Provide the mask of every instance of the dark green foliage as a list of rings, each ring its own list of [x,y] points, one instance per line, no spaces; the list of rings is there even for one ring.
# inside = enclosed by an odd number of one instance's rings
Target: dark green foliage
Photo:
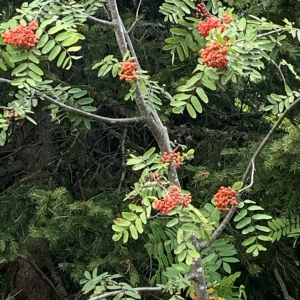
[[[61,126],[67,131],[60,146],[53,145],[53,163],[43,167],[39,177],[16,184],[22,177],[0,179],[9,187],[0,197],[0,263],[14,261],[18,255],[27,255],[29,243],[36,242],[43,237],[49,242],[50,256],[55,258],[56,266],[61,269],[77,283],[83,277],[84,271],[98,267],[99,272],[121,273],[133,285],[157,281],[164,268],[173,263],[170,254],[175,242],[171,241],[170,247],[164,244],[165,262],[156,261],[154,245],[171,240],[170,236],[164,238],[154,233],[156,224],[146,230],[146,234],[136,242],[132,241],[125,246],[120,243],[113,243],[111,226],[114,218],[129,204],[122,202],[126,190],[137,178],[128,168],[122,192],[117,191],[123,169],[120,138],[115,137],[115,132],[122,136],[123,129],[94,123],[90,134],[82,127],[78,143],[63,159],[60,168],[55,171],[60,155],[70,147],[73,139],[68,121],[64,120]],[[284,91],[282,80],[273,64],[267,62],[264,80],[254,86],[243,80],[230,85],[226,89],[208,93],[210,104],[204,106],[204,113],[193,121],[187,114],[171,115],[167,100],[162,108],[161,117],[168,125],[173,140],[196,149],[195,159],[179,171],[184,188],[189,188],[193,196],[193,204],[198,208],[210,201],[221,185],[230,186],[242,176],[252,154],[274,122],[262,109],[267,102],[266,96],[272,92],[280,94]],[[254,200],[274,217],[300,214],[300,191],[299,187],[300,155],[300,131],[290,125],[278,135],[257,161],[253,187],[246,197]],[[131,101],[123,101],[129,86],[108,75],[100,80],[92,66],[109,53],[121,60],[112,30],[89,21],[79,31],[86,36],[81,53],[83,60],[76,61],[69,72],[59,70],[52,64],[47,65],[46,77],[60,83],[72,84],[88,90],[95,98],[99,116],[126,117],[137,114]],[[285,280],[290,294],[299,299],[299,287],[294,283],[299,281],[299,241],[286,237],[268,247],[267,253],[255,259],[245,253],[245,249],[241,247],[244,237],[236,231],[234,225],[224,233],[235,243],[241,263],[234,266],[238,270],[244,269],[246,275],[241,276],[239,283],[246,285],[249,299],[282,299],[282,293],[272,274],[274,266],[278,266],[281,274],[286,274]],[[171,66],[171,56],[163,50],[164,41],[169,35],[169,24],[162,23],[163,16],[157,12],[162,1],[144,1],[141,8],[142,18],[130,33],[142,67],[170,93],[175,93],[176,89],[194,68],[198,55],[191,56],[180,65],[177,59]],[[254,14],[271,18],[275,22],[280,22],[285,17],[298,23],[300,12],[300,2],[284,0],[278,1],[229,1],[223,1],[224,5],[233,4],[239,17]],[[134,149],[133,143],[145,148],[154,143],[146,128],[129,125],[127,149]],[[273,53],[273,58],[282,58],[298,66],[298,50],[290,39],[279,50]],[[135,19],[135,1],[120,1],[121,14],[125,21],[125,27],[129,28]],[[298,88],[299,83],[285,66],[284,72],[294,89]],[[4,18],[10,18],[13,13],[12,5],[3,1]],[[9,101],[8,88],[1,90],[1,106]],[[1,293],[7,295],[10,289],[2,283],[9,281],[1,278]],[[298,123],[299,113],[297,109],[290,117],[294,124]],[[105,18],[105,13],[102,9],[96,16]],[[9,161],[6,157],[1,163],[3,167]],[[13,1],[13,5],[18,6],[22,1]]]

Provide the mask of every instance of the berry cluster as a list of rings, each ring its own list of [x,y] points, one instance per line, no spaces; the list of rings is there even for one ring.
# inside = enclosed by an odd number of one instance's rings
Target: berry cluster
[[[236,191],[232,188],[226,188],[223,186],[221,186],[221,187],[217,193],[217,194],[214,195],[214,198],[216,202],[216,208],[220,211],[227,211],[229,210],[228,205],[236,206],[237,205],[236,198]]]
[[[230,24],[233,20],[232,16],[230,16],[227,14],[225,12],[222,18],[223,22],[226,24]]]
[[[213,17],[209,17],[204,20],[206,21],[200,21],[198,25],[198,28],[200,35],[207,37],[208,36],[211,29],[218,29],[220,28],[222,33],[225,29],[225,25],[221,22],[219,18]]]
[[[21,24],[15,28],[10,30],[9,32],[5,32],[2,36],[6,44],[9,44],[15,47],[19,47],[22,46],[26,49],[34,48],[39,38],[34,32],[38,27],[38,25],[33,19],[26,28],[23,24]]]
[[[21,118],[20,114],[16,111],[12,109],[9,109],[4,111],[4,116],[6,116],[7,117],[9,122],[12,121],[17,121],[21,119]]]
[[[186,207],[190,204],[191,200],[191,195],[187,195],[183,196],[179,187],[173,185],[169,188],[169,192],[165,195],[163,199],[159,200],[158,199],[154,200],[153,205],[154,208],[159,211],[163,214],[165,214],[171,211],[177,207],[179,205],[183,205],[181,206]]]
[[[126,82],[130,82],[139,78],[137,74],[136,75],[137,66],[137,62],[133,61],[123,61],[125,62],[120,62],[120,63],[122,70],[120,74],[119,75],[120,80],[125,80]]]
[[[181,163],[181,159],[180,152],[176,152],[170,151],[170,153],[164,152],[162,157],[161,160],[164,163],[169,163],[174,162],[176,168],[180,167]]]
[[[227,55],[229,49],[230,43],[228,40],[225,45],[222,44],[214,40],[212,44],[211,45],[207,44],[205,49],[200,50],[202,58],[202,64],[204,64],[208,66],[209,67],[213,67],[221,69],[225,69],[228,63],[229,59]]]
[[[195,8],[196,14],[196,18],[199,18],[201,13],[206,17],[204,18],[209,18],[210,16],[210,14],[208,10],[203,2],[199,3],[198,3]]]
[[[150,172],[149,176],[152,181],[155,181],[160,182],[161,181],[161,177],[159,173],[156,172],[152,173],[154,172]]]

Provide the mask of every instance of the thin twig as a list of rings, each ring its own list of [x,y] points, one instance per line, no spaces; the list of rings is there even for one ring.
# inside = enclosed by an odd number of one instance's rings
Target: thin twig
[[[108,297],[110,297],[114,296],[118,294],[123,291],[117,290],[119,291],[114,291],[105,293],[95,297],[88,299],[91,300],[97,300],[102,299]],[[156,291],[158,292],[164,290],[160,287],[141,287],[133,289],[138,292],[152,292]]]
[[[256,39],[258,39],[262,37],[270,35],[274,33],[279,34],[279,32],[285,31],[288,29],[282,28],[284,29],[280,29],[276,30],[275,28],[275,30],[264,33],[257,35]],[[237,43],[241,41],[243,41],[246,39],[242,38],[244,39],[239,39],[235,41]]]
[[[127,31],[128,34],[131,30],[132,30],[135,25],[139,20],[139,11],[142,1],[143,0],[140,0],[137,8],[135,20]]]
[[[23,289],[19,290],[18,292],[11,296],[7,295],[9,296],[4,300],[14,300],[15,299],[15,295],[16,296],[23,291],[21,290]]]
[[[274,60],[272,60],[272,63],[276,66],[280,73],[283,81],[284,83],[284,85],[286,85],[286,81],[282,71],[280,67],[280,63],[278,66]]]
[[[261,152],[268,142],[271,137],[280,125],[287,115],[300,101],[300,97],[299,96],[290,106],[290,107],[285,110],[277,121],[273,126],[266,136],[253,155],[249,164],[244,174],[242,179],[243,183],[246,183],[248,176],[252,167],[252,159],[254,164],[257,157],[258,157]]]
[[[100,24],[109,26],[110,27],[115,27],[116,23],[111,21],[107,21],[102,19],[99,19],[95,17],[89,15],[87,14],[83,14],[88,17],[86,18]]]
[[[252,187],[252,186],[254,182],[254,177],[255,167],[253,159],[251,159],[252,167],[251,177],[251,181],[249,185],[243,188],[238,191],[240,193],[245,190],[251,187]]]
[[[51,179],[53,175],[57,173],[63,160],[63,157],[71,151],[75,145],[79,137],[80,133],[80,130],[76,135],[72,143],[68,149],[63,153],[62,154],[56,167],[52,174]]]

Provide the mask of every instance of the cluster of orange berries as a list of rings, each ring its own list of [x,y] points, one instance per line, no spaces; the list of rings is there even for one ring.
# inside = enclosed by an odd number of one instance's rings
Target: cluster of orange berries
[[[221,186],[221,187],[217,193],[217,194],[214,195],[214,198],[216,202],[216,208],[220,211],[227,211],[229,210],[228,205],[236,206],[237,205],[236,198],[236,191],[232,188],[226,188],[223,186]]]
[[[5,43],[17,47],[23,46],[25,49],[29,49],[35,47],[36,44],[40,37],[33,32],[38,28],[38,25],[33,19],[26,28],[23,24],[21,24],[15,28],[10,30],[9,32],[5,32],[2,36],[4,40]]]
[[[181,206],[186,207],[190,204],[191,200],[191,195],[187,195],[183,196],[179,187],[172,185],[169,189],[168,193],[164,196],[164,198],[160,200],[158,199],[154,200],[153,205],[154,208],[159,211],[163,214],[165,214],[171,211],[177,207],[179,205],[183,205]]]
[[[198,3],[195,8],[196,14],[196,18],[199,18],[201,13],[207,18],[211,15],[210,14],[208,10],[203,2],[199,3]]]
[[[209,34],[210,30],[214,29],[218,29],[220,28],[222,33],[225,29],[225,25],[221,22],[219,18],[215,17],[209,17],[204,21],[200,21],[198,25],[198,28],[200,35],[207,37]]]
[[[229,61],[229,59],[227,56],[230,44],[230,41],[227,41],[224,45],[214,40],[212,44],[211,45],[207,44],[205,49],[201,49],[202,63],[203,64],[207,65],[209,67],[213,67],[221,69],[225,69]]]
[[[170,163],[174,162],[176,168],[180,167],[181,163],[181,159],[180,152],[175,152],[171,150],[170,153],[164,152],[162,157],[161,160],[164,163]]]
[[[205,37],[208,36],[211,29],[218,29],[220,28],[222,33],[225,29],[225,24],[228,24],[232,22],[233,18],[225,13],[222,18],[221,21],[219,18],[215,17],[207,17],[204,21],[200,21],[198,25],[198,29],[200,34]]]
[[[137,74],[136,75],[137,66],[137,62],[133,61],[123,61],[125,62],[120,62],[120,63],[122,70],[120,74],[119,75],[120,80],[125,80],[126,82],[130,82],[139,78]]]
[[[227,14],[225,12],[222,18],[223,22],[227,24],[230,24],[233,20],[232,16],[230,16]]]

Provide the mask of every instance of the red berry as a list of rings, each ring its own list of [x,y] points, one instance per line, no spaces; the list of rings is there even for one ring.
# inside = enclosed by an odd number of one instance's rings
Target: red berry
[[[200,34],[203,36],[208,36],[211,29],[216,28],[214,29],[218,29],[221,28],[221,32],[223,32],[225,29],[225,25],[221,23],[220,19],[215,17],[209,17],[204,21],[200,21],[198,25],[198,29]]]
[[[202,58],[202,64],[204,64],[208,66],[209,67],[213,67],[223,69],[225,69],[229,61],[229,59],[227,55],[229,49],[230,43],[228,40],[225,45],[222,44],[214,40],[212,44],[211,45],[207,44],[205,49],[200,50]]]
[[[229,24],[233,21],[233,18],[225,13],[224,14],[222,18],[224,22],[224,23]]]
[[[130,82],[139,78],[136,73],[137,66],[137,62],[133,61],[125,61],[120,63],[122,70],[120,74],[119,75],[120,80],[125,80],[126,82]]]
[[[222,186],[214,197],[216,204],[216,208],[221,211],[227,211],[229,210],[228,205],[236,206],[237,205],[236,198],[236,191],[232,188],[226,188]]]

